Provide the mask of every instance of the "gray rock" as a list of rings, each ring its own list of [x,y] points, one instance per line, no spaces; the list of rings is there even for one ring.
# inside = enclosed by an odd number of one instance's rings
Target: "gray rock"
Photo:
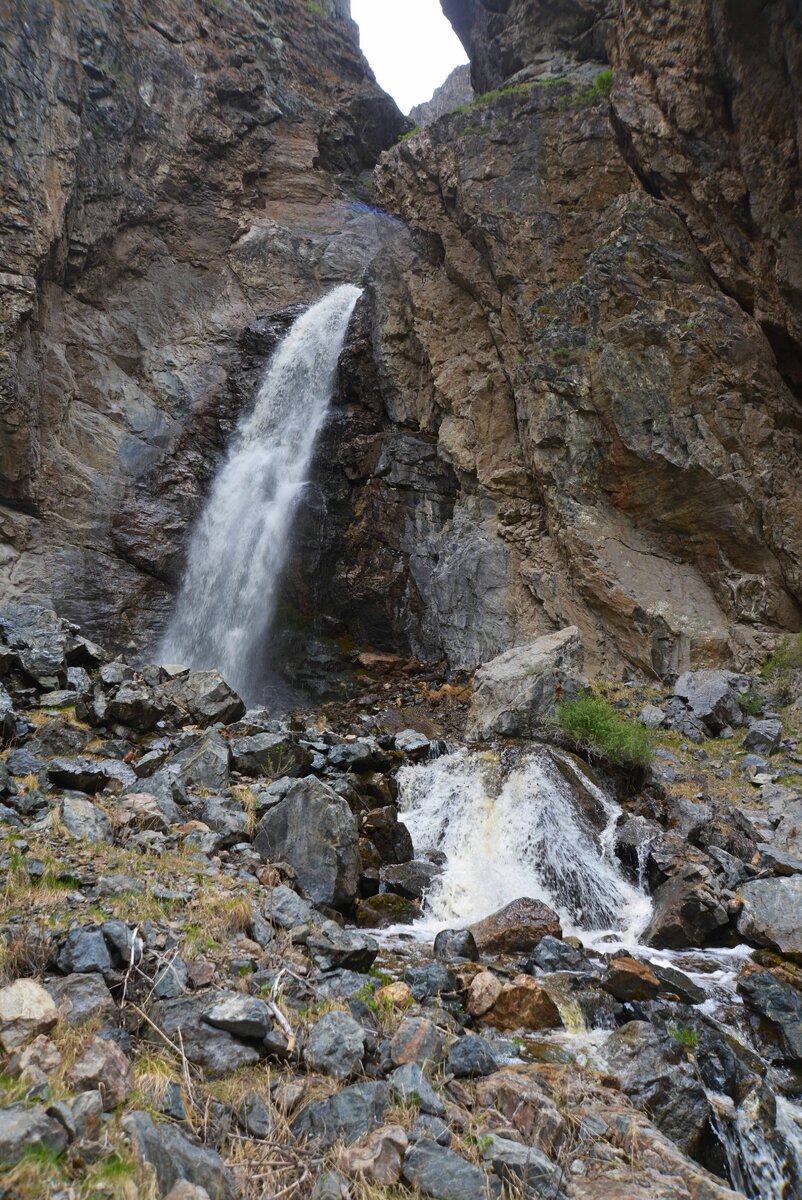
[[[17,720],[10,695],[2,685],[0,685],[0,746],[12,744],[16,737],[16,724]]]
[[[203,803],[201,810],[201,820],[220,837],[220,846],[227,848],[250,839],[248,816],[240,804],[232,799],[211,798]]]
[[[466,1161],[452,1151],[428,1139],[422,1139],[410,1146],[405,1155],[402,1175],[404,1182],[425,1196],[432,1197],[436,1200],[488,1200],[488,1182],[485,1172]]]
[[[761,755],[774,753],[778,747],[782,733],[782,723],[777,719],[751,720],[749,729],[743,741],[743,748]]]
[[[27,1154],[38,1151],[56,1155],[63,1153],[68,1143],[67,1131],[61,1122],[46,1115],[43,1109],[38,1107],[30,1108],[17,1106],[0,1110],[0,1166],[7,1168],[15,1165]]]
[[[82,974],[78,973],[62,978],[47,978],[44,985],[51,995],[68,1025],[78,1026],[95,1019],[109,1016],[116,1011],[116,1005],[103,977],[98,974]]]
[[[229,767],[230,753],[228,744],[217,731],[210,731],[193,741],[185,748],[170,758],[165,766],[157,775],[165,775],[177,785],[180,793],[191,787],[216,792],[224,791],[229,784]]]
[[[410,1141],[418,1141],[424,1139],[431,1140],[442,1146],[450,1146],[452,1139],[452,1133],[445,1121],[438,1117],[423,1112],[416,1120],[409,1134]]]
[[[310,1200],[351,1200],[351,1192],[346,1181],[337,1171],[324,1171],[318,1177],[312,1190]]]
[[[701,1148],[708,1120],[707,1098],[696,1067],[688,1058],[681,1043],[670,1035],[643,1021],[632,1021],[614,1032],[605,1044],[605,1057],[609,1072],[616,1077],[623,1092],[642,1110],[648,1112],[655,1124],[687,1154],[692,1155]]]
[[[233,994],[219,1000],[203,1012],[203,1020],[209,1024],[240,1038],[262,1040],[272,1028],[273,1022],[268,1005],[261,999]]]
[[[334,1011],[325,1015],[315,1023],[310,1033],[305,1053],[306,1062],[311,1069],[340,1080],[344,1080],[356,1074],[361,1069],[365,1051],[365,1031],[353,1018],[342,1012]]]
[[[258,1062],[266,1053],[261,1047],[243,1042],[223,1029],[212,1025],[203,1018],[215,1005],[229,998],[239,1001],[244,998],[238,993],[207,992],[198,995],[157,1002],[153,1007],[151,1015],[157,1026],[174,1041],[180,1033],[181,1044],[188,1059],[203,1068],[209,1077],[218,1077],[244,1066]],[[160,1036],[149,1027],[142,1035],[149,1041],[161,1042]]]
[[[285,884],[268,890],[264,903],[264,913],[266,918],[275,925],[284,929],[291,929],[295,927],[313,923],[317,916],[315,908]]]
[[[265,776],[272,779],[279,777],[295,777],[306,774],[309,768],[311,759],[310,753],[287,735],[263,732],[252,736],[232,739],[230,743],[234,770],[253,777]]]
[[[163,697],[158,691],[139,679],[121,684],[106,701],[105,712],[105,721],[120,723],[142,732],[150,731],[166,714],[167,706]]]
[[[419,762],[428,757],[432,744],[430,740],[422,734],[412,729],[406,729],[395,735],[394,746],[396,750],[415,762]]]
[[[183,994],[186,990],[188,979],[188,969],[186,964],[180,956],[175,956],[168,961],[166,965],[160,967],[156,976],[152,994],[157,999],[173,999]]]
[[[308,936],[306,944],[316,966],[321,970],[328,970],[339,968],[365,973],[369,971],[378,953],[378,943],[371,936],[349,929],[342,929],[333,922],[328,921]]]
[[[446,1061],[446,1070],[458,1078],[489,1075],[498,1069],[498,1062],[490,1044],[485,1038],[474,1035],[465,1035],[454,1042],[449,1050]]]
[[[666,719],[666,713],[660,708],[652,704],[645,704],[638,715],[638,722],[648,729],[656,729],[660,728]]]
[[[237,1120],[243,1130],[253,1138],[264,1139],[271,1137],[275,1131],[275,1119],[269,1107],[258,1093],[254,1091],[247,1093],[237,1111]]]
[[[38,774],[45,766],[44,760],[34,754],[26,747],[21,747],[10,750],[6,762],[6,766],[10,774],[17,776],[22,776],[30,774]]]
[[[445,993],[450,994],[456,993],[458,986],[456,977],[443,962],[433,962],[406,969],[404,976],[405,981],[409,984],[414,998],[419,1002]]]
[[[744,724],[744,715],[739,703],[739,696],[748,688],[749,678],[729,671],[717,669],[707,669],[685,673],[680,676],[674,687],[674,694],[681,699],[690,710],[694,718],[700,721],[709,735],[718,736],[728,727],[737,727]]]
[[[100,792],[110,786],[117,790],[129,787],[137,780],[133,770],[125,764],[116,760],[108,759],[99,760],[86,757],[77,758],[52,758],[47,765],[47,773],[50,783],[55,786],[90,793]]]
[[[246,710],[243,702],[216,670],[192,671],[164,683],[163,692],[194,724],[208,726],[216,723],[229,724],[243,716]]]
[[[264,861],[286,861],[293,867],[302,888],[315,903],[340,907],[352,904],[357,894],[360,868],[358,823],[345,800],[321,781],[311,778],[297,781],[280,802],[269,810],[258,826],[253,845]]]
[[[383,866],[380,871],[380,879],[383,891],[395,893],[410,899],[421,899],[430,888],[433,882],[442,872],[442,868],[426,860],[414,859],[408,862]]]
[[[756,971],[741,975],[737,984],[737,989],[747,1007],[769,1021],[776,1031],[781,1057],[789,1061],[802,1061],[802,995],[792,986],[782,982],[769,971]]]
[[[44,687],[50,686],[65,667],[65,658],[70,630],[70,626],[52,611],[42,606],[25,604],[5,604],[0,615],[0,634],[7,645],[15,650],[18,663],[29,677]]]
[[[468,930],[441,930],[435,937],[433,951],[435,958],[449,962],[461,957],[471,961],[479,961],[479,952],[473,934]]]
[[[113,841],[113,832],[111,822],[104,812],[90,801],[82,798],[65,796],[61,804],[60,819],[72,838],[93,843]]]
[[[327,755],[327,761],[329,766],[342,771],[366,772],[381,769],[389,764],[388,756],[383,752],[375,742],[366,740],[358,740],[351,742],[347,742],[331,747]]]
[[[788,876],[802,873],[802,858],[782,850],[769,843],[760,842],[757,846],[760,856],[759,865],[761,869],[769,869],[773,874],[781,876]]]
[[[561,700],[573,698],[581,692],[585,685],[582,675],[584,652],[579,630],[574,627],[569,627],[558,632],[544,636],[527,645],[513,648],[481,666],[476,672],[472,705],[467,728],[468,737],[479,740],[488,740],[496,736],[521,737],[530,736],[553,717],[557,705]]]
[[[744,884],[740,890],[743,907],[738,919],[738,930],[743,936],[759,945],[767,945],[790,957],[802,959],[802,875],[758,880]]]
[[[783,804],[780,810],[780,818],[771,840],[774,846],[794,855],[802,857],[802,800],[795,796],[788,802]]]
[[[703,988],[696,984],[683,972],[674,968],[649,961],[648,966],[663,986],[660,993],[666,992],[675,993],[683,1004],[693,1005],[704,1003],[707,999],[707,995]]]
[[[653,898],[653,915],[642,937],[643,943],[658,948],[679,949],[704,945],[705,937],[729,923],[729,916],[716,879],[705,867],[690,864],[678,871],[656,889]]]
[[[394,1096],[403,1102],[416,1102],[423,1113],[442,1118],[447,1114],[445,1105],[432,1086],[420,1065],[415,1062],[408,1062],[396,1068],[389,1076],[387,1081],[393,1092]]]
[[[527,961],[526,968],[527,973],[534,974],[536,970],[544,972],[567,971],[578,971],[588,968],[588,961],[581,951],[559,939],[546,935],[532,952]]]
[[[135,1111],[125,1114],[121,1121],[122,1128],[129,1138],[134,1155],[153,1166],[160,1194],[165,1196],[176,1183],[183,1180],[202,1188],[217,1200],[235,1200],[238,1192],[219,1155],[213,1150],[190,1141],[174,1125],[167,1123],[157,1125],[147,1113]]]
[[[536,1196],[547,1195],[552,1200],[565,1200],[565,1193],[558,1188],[564,1171],[538,1149],[492,1134],[480,1141],[482,1160],[488,1163],[501,1180],[514,1186],[523,1183],[528,1194]]]
[[[383,1124],[391,1098],[390,1087],[384,1082],[367,1082],[352,1085],[341,1090],[329,1099],[311,1102],[292,1123],[293,1132],[300,1137],[306,1137],[327,1149],[339,1141],[349,1144]]]
[[[58,969],[65,975],[93,973],[100,973],[105,979],[114,974],[113,962],[101,929],[96,925],[72,930],[68,933],[57,958]]]

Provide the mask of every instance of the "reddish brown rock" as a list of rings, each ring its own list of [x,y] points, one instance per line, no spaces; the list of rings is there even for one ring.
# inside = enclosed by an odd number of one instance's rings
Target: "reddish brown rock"
[[[407,1017],[402,1023],[391,1041],[389,1049],[391,1060],[394,1066],[415,1062],[420,1064],[429,1063],[439,1063],[444,1055],[444,1041],[443,1036],[431,1020],[421,1017]]]
[[[528,898],[519,898],[497,912],[471,926],[470,930],[481,953],[488,954],[525,953],[533,950],[546,935],[561,938],[562,934],[559,916],[540,901]]]
[[[623,1002],[655,999],[660,990],[662,984],[647,964],[628,957],[623,957],[612,960],[601,982],[601,986],[617,999]]]
[[[562,1026],[562,1021],[557,1007],[543,986],[528,975],[519,975],[510,983],[505,986],[491,1009],[486,1012],[483,1019],[497,1029],[510,1032],[520,1029],[536,1030],[558,1028]]]
[[[134,1070],[128,1059],[115,1043],[99,1037],[92,1037],[85,1045],[67,1075],[67,1082],[78,1091],[98,1091],[102,1098],[104,1111],[110,1111],[126,1100],[134,1090]]]
[[[344,1151],[341,1162],[343,1170],[348,1175],[382,1187],[393,1186],[400,1179],[404,1155],[409,1143],[405,1130],[399,1126],[387,1126],[377,1130]]]

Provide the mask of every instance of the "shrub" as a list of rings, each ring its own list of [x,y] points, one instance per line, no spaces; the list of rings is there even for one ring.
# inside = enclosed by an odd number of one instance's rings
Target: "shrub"
[[[751,689],[738,698],[738,704],[744,714],[748,716],[759,717],[763,711],[763,703],[762,699],[758,693]]]
[[[763,678],[774,685],[774,702],[782,708],[790,703],[795,699],[794,677],[796,672],[802,668],[802,631],[794,638],[783,638],[763,665],[761,672]]]
[[[687,1049],[693,1050],[699,1045],[700,1039],[700,1035],[694,1030],[690,1028],[682,1026],[675,1026],[671,1028],[671,1033],[674,1039]]]
[[[616,765],[628,767],[646,767],[651,762],[653,751],[650,735],[645,728],[633,721],[624,717],[603,697],[590,693],[562,704],[557,711],[558,724],[580,749],[598,754]]]

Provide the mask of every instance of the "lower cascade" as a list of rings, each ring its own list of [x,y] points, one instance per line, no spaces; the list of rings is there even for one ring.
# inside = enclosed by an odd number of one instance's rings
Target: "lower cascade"
[[[613,832],[622,810],[570,756],[543,748],[505,765],[494,751],[477,752],[461,749],[420,766],[405,767],[399,775],[401,817],[409,829],[418,855],[438,850],[447,856],[444,870],[426,899],[429,918],[438,924],[467,923],[484,917],[523,895],[542,901],[559,913],[565,933],[580,933],[585,941],[611,940],[626,944],[635,942],[649,920],[651,906],[648,897],[625,878],[612,852]]]
[[[299,316],[275,353],[259,389],[253,411],[242,418],[190,540],[186,569],[172,617],[158,653],[162,662],[178,662],[196,668],[217,668],[234,688],[248,700],[259,700],[263,674],[265,636],[274,614],[278,585],[287,557],[291,527],[307,478],[315,444],[328,410],[338,360],[360,288],[342,284]]]

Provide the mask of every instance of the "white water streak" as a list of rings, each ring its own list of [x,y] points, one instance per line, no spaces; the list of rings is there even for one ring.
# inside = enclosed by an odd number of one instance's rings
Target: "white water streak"
[[[417,854],[439,849],[448,857],[445,869],[427,897],[426,909],[434,924],[466,924],[483,917],[524,895],[542,901],[560,913],[565,933],[579,933],[586,943],[612,933],[621,945],[635,942],[650,916],[650,900],[624,877],[612,851],[613,832],[621,810],[587,776],[572,784],[567,777],[577,770],[571,762],[563,759],[564,772],[559,769],[557,754],[537,750],[506,774],[494,754],[461,750],[420,766],[404,768],[399,774],[401,819],[408,825]],[[595,821],[583,809],[583,803],[594,810]]]
[[[286,562],[292,523],[306,483],[315,443],[328,411],[337,363],[360,289],[347,285],[336,288],[297,319],[270,362],[251,413],[242,419],[191,538],[186,570],[172,618],[158,654],[162,662],[180,662],[195,668],[217,668],[231,685],[249,701],[259,699],[266,636],[274,612],[279,580]]]

